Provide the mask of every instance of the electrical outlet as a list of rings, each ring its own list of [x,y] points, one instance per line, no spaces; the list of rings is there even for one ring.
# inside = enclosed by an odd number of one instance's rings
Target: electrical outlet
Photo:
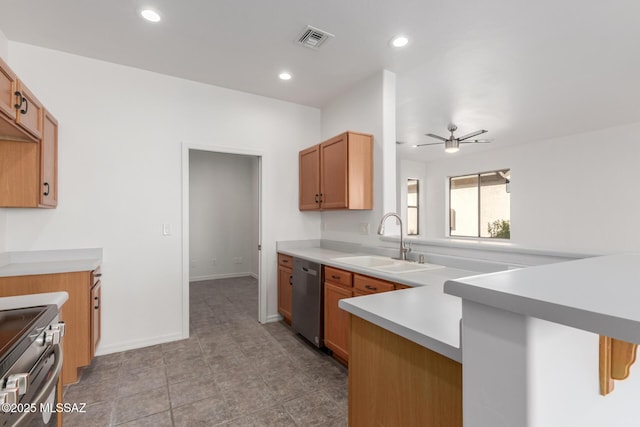
[[[243,262],[243,258],[241,257],[236,257],[233,259],[235,264],[242,264]]]
[[[370,224],[368,223],[359,223],[359,233],[363,235],[369,235],[370,229]]]
[[[162,225],[162,234],[163,236],[167,236],[171,235],[171,231],[170,224],[166,223]]]

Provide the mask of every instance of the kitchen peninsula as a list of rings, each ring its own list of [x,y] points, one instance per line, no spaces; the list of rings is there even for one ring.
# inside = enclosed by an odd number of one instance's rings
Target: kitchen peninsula
[[[635,344],[640,343],[640,276],[637,271],[640,260],[640,254],[618,254],[447,281],[444,292],[462,298],[463,378],[464,419],[465,427],[508,426],[547,427],[577,425],[582,427],[613,426],[630,426],[640,424],[637,398],[640,393],[640,376],[633,365],[628,379],[615,382],[615,390],[603,396],[599,380],[603,370],[599,335]]]
[[[636,425],[640,418],[635,401],[640,392],[640,377],[632,366],[628,380],[615,381],[615,389],[605,396],[601,396],[599,336],[635,343],[640,342],[640,312],[636,307],[640,296],[640,277],[635,271],[640,261],[640,254],[602,256],[513,269],[489,263],[477,271],[446,267],[430,271],[390,274],[340,263],[336,258],[367,253],[340,246],[291,248],[285,246],[277,250],[337,268],[346,269],[414,287],[409,289],[340,300],[339,307],[351,313],[350,386],[350,418],[352,410],[392,422],[411,423],[419,418],[408,418],[416,408],[407,397],[421,387],[430,387],[446,394],[441,413],[460,413],[459,419],[432,419],[432,425],[460,425],[463,419],[465,427],[523,426],[530,427],[577,425],[592,427],[604,425],[621,426]],[[414,369],[428,381],[421,385],[406,379],[415,377]],[[435,371],[415,361],[430,359]],[[368,374],[357,373],[362,365]],[[370,376],[372,368],[381,375]],[[355,385],[358,378],[369,380]],[[386,413],[396,406],[402,410]]]

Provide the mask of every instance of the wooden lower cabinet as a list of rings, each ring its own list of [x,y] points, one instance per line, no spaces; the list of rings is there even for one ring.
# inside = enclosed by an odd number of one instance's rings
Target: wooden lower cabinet
[[[344,286],[338,285],[325,281],[324,288],[324,343],[326,347],[333,351],[334,356],[348,364],[349,356],[349,314],[338,307],[339,300],[353,296],[353,290]]]
[[[95,351],[94,344],[98,344],[94,337],[100,337],[100,311],[94,311],[94,296],[100,296],[100,287],[94,288],[92,278],[92,271],[20,276],[0,277],[0,297],[23,295],[39,293],[66,291],[69,297],[61,310],[60,317],[66,324],[65,336],[63,342],[63,352],[64,358],[62,372],[63,385],[78,382],[78,369],[90,364]]]
[[[293,277],[292,275],[293,259],[290,255],[278,254],[278,311],[282,316],[286,323],[291,324],[292,318],[292,293]]]
[[[350,427],[367,426],[407,426],[462,427],[462,365],[457,362],[390,332],[358,317],[351,315],[349,367],[349,418],[348,423]]]

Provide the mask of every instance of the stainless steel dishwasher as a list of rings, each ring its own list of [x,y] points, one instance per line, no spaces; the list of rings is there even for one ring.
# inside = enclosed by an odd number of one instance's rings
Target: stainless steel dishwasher
[[[323,295],[323,285],[321,265],[299,258],[293,258],[293,265],[292,315],[292,328],[304,337],[311,343],[320,349],[323,345],[322,303]]]

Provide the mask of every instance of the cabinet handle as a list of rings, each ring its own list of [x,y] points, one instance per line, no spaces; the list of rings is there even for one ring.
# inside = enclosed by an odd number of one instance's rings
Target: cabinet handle
[[[47,187],[46,188],[46,189],[44,193],[43,194],[44,196],[48,196],[50,192],[50,188],[49,183],[46,182],[42,185]]]
[[[29,103],[27,98],[24,97],[22,98],[25,104],[25,108],[20,110],[20,112],[22,115],[26,115],[28,111]]]
[[[288,260],[286,259],[282,259],[282,263],[288,263]]]
[[[334,275],[332,275],[331,278],[335,280],[340,280],[340,276]]]
[[[315,194],[315,203],[319,203],[319,194]]]
[[[322,197],[323,197],[323,193],[320,193],[319,196],[320,196],[319,201],[319,203],[322,203],[323,202]]]
[[[291,275],[289,278],[289,283],[292,287],[293,283],[293,278]]]
[[[15,100],[20,102],[13,105],[15,109],[20,109],[25,100],[25,99],[19,91],[15,91],[14,94],[17,98],[17,100]]]
[[[99,297],[94,297],[94,301],[98,302],[97,303],[97,305],[94,305],[94,309],[96,310],[99,309]]]
[[[369,285],[365,285],[365,287],[366,289],[374,291],[378,289],[377,288]]]
[[[94,277],[101,277],[102,275],[102,273],[98,273],[94,274]]]

